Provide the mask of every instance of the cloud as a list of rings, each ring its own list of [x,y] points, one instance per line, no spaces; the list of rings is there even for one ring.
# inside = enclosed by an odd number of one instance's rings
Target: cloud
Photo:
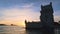
[[[23,25],[24,23],[25,18],[27,21],[39,21],[40,16],[39,18],[40,14],[41,13],[37,11],[39,11],[37,7],[36,9],[33,3],[31,3],[29,4],[19,5],[11,6],[8,8],[4,8],[1,10],[0,11],[2,15],[1,17],[0,15],[0,23],[9,24],[14,23],[12,24]],[[54,15],[54,19],[55,21],[59,21],[60,19],[59,20],[60,16]],[[55,14],[59,14],[57,13],[55,12]]]
[[[56,10],[55,12],[54,10],[54,18],[55,22],[56,22],[60,21],[60,10]]]
[[[54,21],[56,22],[60,21],[60,16],[54,16]]]
[[[25,5],[23,6],[21,7],[23,8],[20,8],[16,6],[15,8],[15,6],[12,8],[8,8],[10,9],[4,8],[6,9],[2,10],[3,12],[1,13],[4,15],[0,17],[1,20],[1,17],[3,18],[0,22],[1,23],[9,24],[13,23],[14,24],[23,25],[23,23],[25,19],[29,21],[34,21],[39,20],[39,14],[40,16],[39,12],[37,12],[33,9],[32,9],[33,7],[32,6],[34,5]],[[32,7],[32,8],[31,8],[31,7]]]
[[[60,10],[55,10],[54,13],[54,15],[56,15],[60,16]]]

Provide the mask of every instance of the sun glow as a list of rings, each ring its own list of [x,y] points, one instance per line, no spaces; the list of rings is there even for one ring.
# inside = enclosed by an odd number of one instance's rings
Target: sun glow
[[[41,8],[39,4],[39,7],[38,7],[38,5],[37,6],[35,6],[36,4],[34,5],[34,3],[27,3],[27,4],[22,4],[21,6],[20,4],[15,4],[11,6],[2,7],[2,8],[0,8],[0,24],[8,24],[8,25],[11,25],[11,24],[18,25],[18,26],[25,27],[25,22],[24,22],[26,19],[27,21],[39,21],[40,20],[40,17],[39,16],[40,16],[40,8]],[[54,16],[54,19],[56,21],[60,20],[59,18],[60,18],[60,16]],[[55,12],[55,13],[60,14],[60,10]],[[7,3],[2,5],[7,5]],[[15,3],[14,2],[12,4]],[[10,2],[10,1],[9,1]],[[44,3],[43,3],[44,4]],[[9,5],[9,4],[8,4]],[[40,8],[39,7],[40,7]],[[58,13],[57,12],[58,12]]]
[[[16,24],[21,27],[25,27],[25,23],[24,22],[20,22]]]
[[[3,23],[3,24],[9,24],[10,25],[10,24],[14,24],[22,27],[25,27],[25,22],[24,21],[25,21],[25,18],[27,21],[39,20],[39,17],[38,16],[39,16],[39,12],[34,12],[34,10],[32,8],[29,8],[32,7],[32,4],[31,5],[27,5],[27,6],[25,5],[25,6],[22,6],[22,8],[17,7],[15,5],[14,8],[9,8],[9,9],[6,8],[4,10],[1,11],[3,12],[3,16],[1,17],[0,18],[4,18],[0,21],[0,23]],[[28,6],[28,7],[27,7]]]

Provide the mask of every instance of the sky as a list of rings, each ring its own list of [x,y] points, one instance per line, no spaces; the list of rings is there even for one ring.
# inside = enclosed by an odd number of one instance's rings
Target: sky
[[[24,23],[25,20],[30,21],[39,21],[40,20],[39,17],[40,19],[39,15],[40,16],[41,5],[46,5],[50,3],[51,1],[52,3],[52,5],[54,13],[54,21],[57,22],[60,20],[60,0],[0,0],[0,24],[10,24],[8,25],[13,24],[21,26],[22,26],[26,25]]]

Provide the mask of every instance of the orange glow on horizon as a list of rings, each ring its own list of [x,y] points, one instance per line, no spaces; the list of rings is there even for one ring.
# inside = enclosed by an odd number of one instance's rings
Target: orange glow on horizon
[[[25,25],[24,21],[19,21],[15,22],[11,21],[0,21],[0,24],[4,24],[9,25],[13,24],[21,27],[25,27]]]
[[[21,23],[17,23],[18,26],[25,27],[25,23],[23,22],[19,22]]]

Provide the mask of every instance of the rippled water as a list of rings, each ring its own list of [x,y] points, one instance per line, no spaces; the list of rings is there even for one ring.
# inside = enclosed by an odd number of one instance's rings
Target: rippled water
[[[0,34],[25,34],[25,29],[22,28],[18,26],[0,26]]]
[[[24,30],[26,29],[18,26],[0,26],[0,34],[43,34],[39,31],[41,30]],[[57,32],[56,30],[55,33]]]
[[[0,26],[0,34],[36,34],[38,33],[36,31],[30,30],[24,30],[26,29],[18,26]],[[39,33],[40,33],[40,32],[39,31]],[[36,33],[35,33],[35,32],[36,32]]]

